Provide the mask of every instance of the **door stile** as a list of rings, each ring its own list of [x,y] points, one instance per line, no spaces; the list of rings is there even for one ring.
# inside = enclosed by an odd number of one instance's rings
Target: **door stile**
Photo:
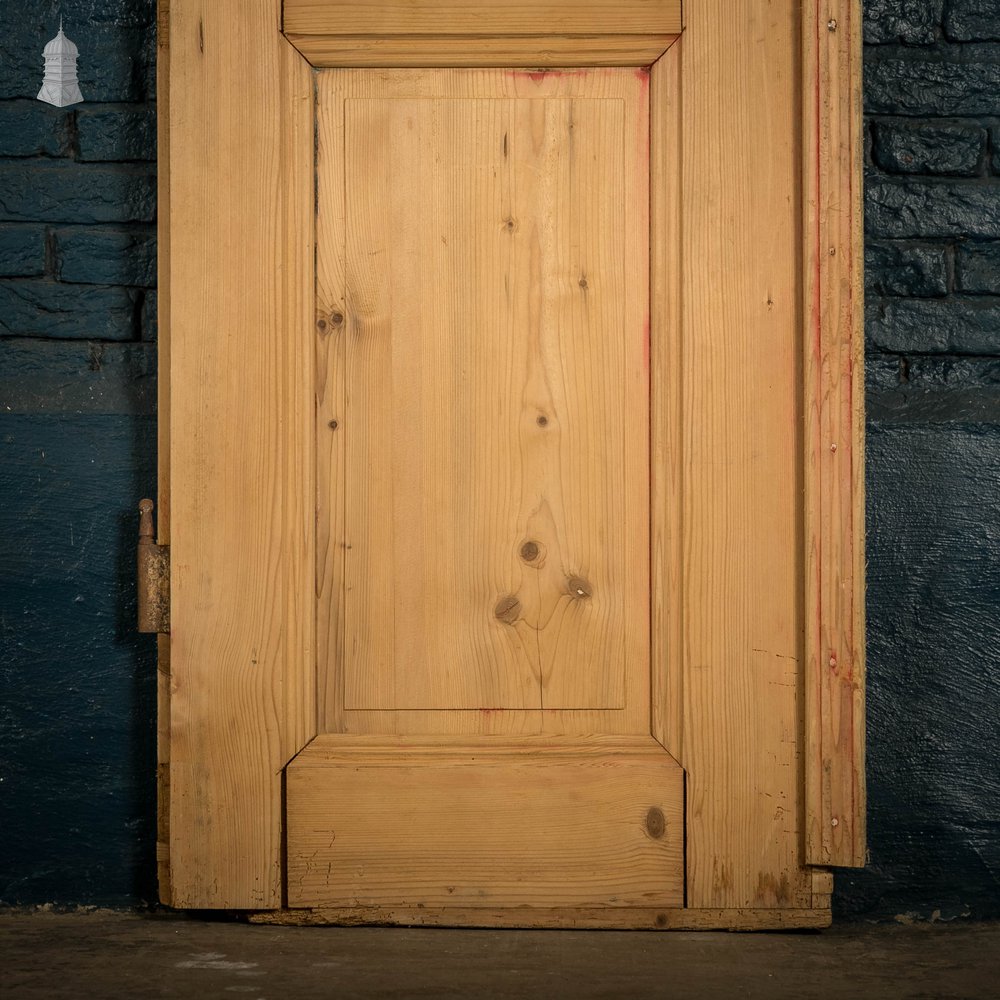
[[[171,0],[168,42],[161,56],[169,140],[160,153],[169,214],[161,221],[162,320],[167,327],[161,385],[169,392],[168,447],[161,452],[161,533],[171,540],[171,613],[169,698],[161,706],[162,725],[169,728],[168,780],[170,902],[178,907],[255,909],[281,906],[281,771],[315,731],[313,614],[314,504],[312,312],[313,235],[312,82],[310,67],[279,33],[280,0]]]

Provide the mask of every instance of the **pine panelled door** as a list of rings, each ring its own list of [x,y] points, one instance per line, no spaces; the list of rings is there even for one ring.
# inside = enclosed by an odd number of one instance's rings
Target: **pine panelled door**
[[[156,545],[146,513],[142,552],[170,575],[160,639],[160,897],[172,907],[241,910],[257,921],[543,927],[724,928],[819,927],[830,922],[831,867],[864,864],[863,549],[860,230],[860,12],[857,0],[618,0],[160,0],[160,473]]]

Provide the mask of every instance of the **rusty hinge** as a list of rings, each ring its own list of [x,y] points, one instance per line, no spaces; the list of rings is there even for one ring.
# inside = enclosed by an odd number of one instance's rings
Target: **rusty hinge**
[[[143,499],[139,506],[140,513],[139,536],[137,550],[138,616],[138,631],[144,633],[169,633],[170,602],[169,595],[169,547],[155,543],[152,513],[154,504],[150,499]]]

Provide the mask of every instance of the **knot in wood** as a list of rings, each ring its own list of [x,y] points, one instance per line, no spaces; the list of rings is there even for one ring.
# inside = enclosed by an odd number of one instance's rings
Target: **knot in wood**
[[[503,621],[508,624],[513,624],[519,616],[521,608],[520,602],[516,596],[512,595],[506,595],[499,600],[496,605],[494,610],[494,614],[497,619]]]
[[[665,833],[666,829],[665,817],[661,809],[657,807],[652,807],[647,811],[645,822],[646,829],[650,837],[654,839],[662,839]]]
[[[589,599],[592,595],[592,588],[590,583],[582,577],[574,576],[567,581],[570,596],[576,599]]]

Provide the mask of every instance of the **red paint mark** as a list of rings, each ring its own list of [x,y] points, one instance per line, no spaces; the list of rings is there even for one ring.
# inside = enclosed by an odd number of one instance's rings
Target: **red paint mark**
[[[643,90],[648,88],[650,80],[650,72],[648,68],[642,67],[635,70],[635,75],[642,85]]]

